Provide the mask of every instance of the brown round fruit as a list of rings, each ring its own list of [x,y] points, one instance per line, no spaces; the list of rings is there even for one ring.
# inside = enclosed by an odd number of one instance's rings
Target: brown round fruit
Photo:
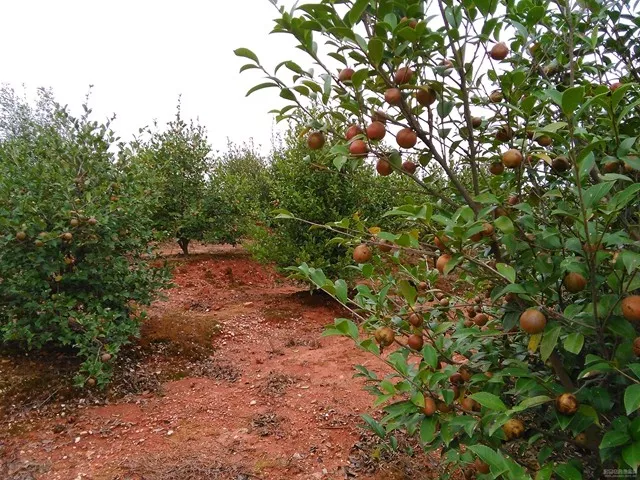
[[[496,44],[491,48],[490,52],[490,56],[493,60],[497,60],[499,61],[504,60],[507,56],[509,52],[509,48],[507,46],[504,42],[501,42]]]
[[[324,136],[322,132],[314,132],[309,135],[307,139],[307,143],[308,147],[312,150],[318,150],[322,148],[325,144],[325,140]]]
[[[640,337],[636,337],[633,342],[633,351],[636,356],[636,357],[640,357]]]
[[[610,162],[606,162],[603,166],[603,171],[606,173],[614,173],[618,171],[620,164],[619,162],[615,161],[608,161]]]
[[[375,110],[371,116],[371,120],[373,121],[377,121],[381,123],[386,124],[388,117],[386,113],[382,110]]]
[[[94,226],[99,222],[96,221],[98,220],[93,217],[92,217],[88,219],[87,222],[89,225]]]
[[[355,73],[354,69],[350,68],[346,68],[342,70],[341,70],[339,74],[339,79],[342,83],[343,82],[351,81],[352,78],[354,73]]]
[[[438,235],[434,236],[434,243],[438,249],[443,250],[447,249],[446,248],[446,243],[450,240],[446,235],[436,236]]]
[[[616,90],[622,86],[622,83],[618,81],[610,85],[610,87],[609,87],[612,92]]]
[[[586,434],[587,433],[582,432],[577,435],[576,436],[574,440],[577,445],[583,448],[588,448],[588,438]]]
[[[486,325],[489,319],[487,315],[483,313],[479,313],[474,316],[473,321],[476,325],[481,326],[482,326]]]
[[[105,353],[101,355],[101,361],[103,362],[107,362],[111,360],[112,356],[112,355],[108,353]]]
[[[385,101],[391,105],[400,105],[402,102],[402,95],[401,91],[397,88],[391,88],[386,90],[384,95]]]
[[[519,150],[515,149],[510,149],[502,154],[502,161],[505,166],[509,168],[518,168],[521,164],[523,160],[523,155]]]
[[[587,281],[584,276],[579,273],[574,272],[570,272],[564,277],[563,282],[564,285],[567,290],[572,293],[577,293],[583,290],[587,286]]]
[[[423,319],[422,316],[421,316],[416,313],[413,313],[409,316],[408,321],[412,326],[417,328],[421,327],[423,323]]]
[[[571,164],[568,158],[564,156],[559,156],[552,160],[552,169],[557,172],[561,173],[565,172],[571,168]]]
[[[370,140],[378,141],[383,139],[386,133],[386,129],[384,125],[380,122],[373,122],[366,128],[366,132],[367,136]]]
[[[482,234],[487,237],[493,235],[493,234],[495,231],[495,229],[493,225],[489,223],[484,223],[483,226]]]
[[[386,240],[381,240],[381,241],[378,245],[379,250],[384,253],[387,253],[391,251],[392,249],[392,247],[390,243]]]
[[[419,351],[423,348],[424,344],[424,343],[422,335],[415,334],[411,334],[408,339],[407,344],[411,349]]]
[[[70,220],[70,226],[73,227],[77,227],[79,224],[79,220],[75,218],[74,218]]]
[[[392,174],[393,172],[393,168],[391,164],[387,159],[382,157],[383,158],[379,158],[376,164],[376,170],[380,176],[387,176]]]
[[[15,238],[20,241],[24,241],[27,237],[27,235],[24,231],[20,231],[16,233]]]
[[[555,403],[556,408],[559,413],[566,415],[573,415],[578,411],[579,403],[577,399],[574,394],[568,393],[563,393],[556,398]]]
[[[463,398],[460,402],[462,409],[468,412],[479,411],[480,409],[480,404],[476,401],[468,397]]]
[[[513,195],[508,198],[508,203],[510,206],[514,206],[520,203],[519,197],[517,195]]]
[[[472,127],[475,128],[479,128],[482,124],[482,118],[478,117],[472,117],[471,119]]]
[[[412,148],[416,145],[417,141],[417,137],[416,133],[412,130],[408,128],[404,128],[397,133],[396,140],[399,146],[407,149]]]
[[[362,140],[357,139],[351,142],[349,146],[350,155],[358,157],[362,157],[367,155],[369,150],[367,144]]]
[[[444,254],[439,257],[438,258],[436,262],[436,267],[438,271],[442,274],[444,274],[444,271],[447,264],[451,259],[452,258],[449,254]]]
[[[44,242],[41,240],[39,239],[34,242],[34,243],[36,247],[40,247],[44,246]]]
[[[474,468],[477,473],[486,474],[490,473],[490,467],[489,465],[478,458],[476,458],[473,465]]]
[[[502,101],[504,97],[503,96],[502,92],[499,90],[494,90],[489,96],[489,100],[493,103],[498,103]]]
[[[72,233],[68,232],[65,232],[62,236],[62,238],[63,240],[68,242],[72,240],[73,238],[73,237]]]
[[[462,375],[459,373],[455,373],[451,375],[449,379],[451,384],[454,385],[460,385],[464,383],[464,379]]]
[[[413,76],[413,70],[409,67],[400,67],[396,72],[394,78],[396,84],[400,85],[405,84],[410,82]]]
[[[518,419],[510,419],[503,425],[502,429],[507,439],[507,440],[511,440],[519,438],[524,434],[525,428],[523,422]]]
[[[423,408],[423,412],[425,416],[429,417],[433,415],[436,411],[437,408],[436,403],[431,397],[425,397],[424,402],[425,404]]]
[[[546,317],[538,310],[534,308],[531,308],[524,311],[520,316],[519,321],[521,329],[530,334],[537,334],[543,332],[545,328],[547,321]]]
[[[630,322],[640,322],[640,295],[634,295],[625,298],[621,303],[622,311],[623,316]]]
[[[91,378],[87,379],[86,384],[90,387],[92,387],[96,385],[96,381],[93,377],[89,377]]]
[[[462,377],[465,382],[467,382],[471,379],[472,375],[471,371],[468,368],[464,366],[459,369],[459,373]]]
[[[359,264],[364,264],[371,260],[372,256],[372,252],[368,245],[364,244],[360,244],[354,249],[353,256],[354,261]]]
[[[504,125],[497,130],[495,134],[495,138],[499,141],[503,142],[507,142],[513,138],[514,137],[514,133],[510,126],[506,125]]]
[[[402,167],[404,171],[411,175],[412,175],[416,172],[417,168],[417,164],[411,161],[407,160],[402,163]]]
[[[378,344],[382,346],[389,346],[394,342],[395,338],[395,333],[391,328],[387,327],[381,327],[376,330],[374,336]]]
[[[444,413],[449,413],[453,410],[451,406],[447,405],[444,401],[438,401],[437,404],[437,408],[439,412]]]
[[[493,162],[489,167],[489,172],[493,175],[501,175],[504,171],[504,164],[501,162]]]
[[[345,135],[346,140],[351,140],[358,135],[361,135],[363,132],[361,128],[357,125],[352,125],[347,128]]]
[[[416,99],[420,105],[425,106],[429,106],[433,104],[437,99],[435,91],[430,87],[422,87],[417,90],[415,94]]]
[[[446,297],[439,300],[439,305],[443,307],[445,307],[449,306],[450,302],[450,300]]]

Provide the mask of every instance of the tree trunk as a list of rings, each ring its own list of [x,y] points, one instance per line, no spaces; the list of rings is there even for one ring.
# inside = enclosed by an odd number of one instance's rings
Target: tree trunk
[[[188,248],[190,240],[185,238],[179,238],[178,241],[178,243],[182,250],[184,255],[186,256],[189,255]]]

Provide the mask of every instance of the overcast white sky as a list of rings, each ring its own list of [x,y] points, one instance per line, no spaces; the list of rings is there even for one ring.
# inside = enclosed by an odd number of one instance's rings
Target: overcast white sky
[[[256,70],[238,74],[239,67],[246,62],[232,54],[235,47],[251,48],[265,65],[272,67],[284,59],[301,59],[294,48],[294,39],[281,34],[269,35],[278,12],[268,0],[113,0],[106,2],[79,0],[5,0],[0,3],[2,57],[0,63],[0,83],[8,83],[18,88],[25,83],[30,93],[40,86],[52,87],[58,100],[77,112],[90,85],[94,85],[90,104],[100,121],[113,113],[118,114],[114,127],[124,140],[155,119],[164,122],[174,116],[178,95],[182,94],[183,117],[198,118],[207,127],[211,144],[217,149],[225,148],[227,136],[237,143],[253,137],[266,151],[270,145],[274,121],[268,110],[285,105],[275,90],[263,90],[245,99],[246,91],[261,80]],[[290,6],[293,1],[279,1]]]

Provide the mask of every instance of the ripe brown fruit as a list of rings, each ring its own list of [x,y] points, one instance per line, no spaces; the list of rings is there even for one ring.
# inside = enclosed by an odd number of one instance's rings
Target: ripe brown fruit
[[[108,353],[105,353],[101,355],[101,361],[103,362],[107,362],[111,360],[112,356],[112,355]]]
[[[513,130],[510,126],[506,125],[504,125],[497,130],[495,134],[495,138],[499,141],[503,142],[507,142],[513,138],[514,134]]]
[[[504,60],[507,56],[509,52],[509,48],[507,46],[503,41],[494,45],[491,49],[489,53],[491,58],[499,61]]]
[[[16,233],[15,238],[20,241],[24,241],[27,237],[27,236],[26,232],[22,231],[20,231]]]
[[[437,99],[435,91],[430,87],[422,87],[416,91],[415,96],[419,104],[426,107],[432,105]]]
[[[460,385],[464,383],[464,379],[460,373],[455,373],[451,375],[449,379],[451,384],[454,385]]]
[[[473,465],[474,468],[477,473],[486,474],[490,473],[490,467],[489,465],[478,458],[476,458]]]
[[[489,172],[493,175],[501,175],[504,171],[504,164],[501,162],[493,162],[489,167]]]
[[[384,95],[385,101],[391,105],[400,105],[402,102],[402,94],[399,88],[391,88],[386,90]]]
[[[524,434],[525,428],[523,422],[518,419],[510,419],[503,425],[502,429],[505,435],[507,440],[511,440],[519,438]]]
[[[444,413],[450,413],[453,409],[452,407],[448,405],[443,401],[438,401],[437,404],[437,408],[439,412]]]
[[[96,381],[93,377],[89,377],[91,378],[87,379],[86,384],[90,387],[92,387],[96,385]]]
[[[96,221],[98,220],[93,217],[92,217],[88,219],[87,222],[89,225],[94,226],[99,222]]]
[[[478,117],[472,117],[471,119],[472,127],[475,128],[479,128],[482,124],[482,118]]]
[[[446,297],[439,300],[439,305],[443,307],[445,307],[449,306],[450,302],[450,300]]]
[[[565,415],[573,415],[578,411],[579,403],[577,399],[574,394],[568,393],[564,393],[556,398],[555,405],[558,412]]]
[[[536,140],[536,141],[540,146],[547,147],[551,145],[552,143],[552,139],[550,136],[546,135],[540,135]]]
[[[72,233],[68,232],[64,232],[66,233],[62,234],[62,238],[63,240],[68,242],[72,240],[73,238],[73,237]]]
[[[387,176],[392,174],[393,172],[393,167],[389,161],[386,158],[382,157],[380,158],[379,158],[376,164],[376,170],[380,176]]]
[[[458,373],[461,375],[464,381],[465,382],[467,382],[471,379],[472,375],[471,371],[466,367],[464,366],[460,368]]]
[[[586,434],[587,433],[582,432],[577,435],[576,436],[574,440],[577,445],[583,448],[588,448],[588,438]]]
[[[371,120],[373,121],[377,121],[381,123],[386,124],[388,117],[386,113],[382,110],[375,110],[371,116]]]
[[[318,150],[322,148],[325,144],[325,140],[324,136],[322,132],[314,132],[309,135],[307,139],[307,143],[308,147],[312,150]]]
[[[412,175],[416,172],[417,168],[417,164],[411,161],[407,160],[402,163],[402,167],[404,171],[411,175]]]
[[[615,161],[608,161],[610,162],[606,162],[603,166],[603,171],[606,173],[614,173],[618,171],[620,164],[619,162]]]
[[[479,313],[474,316],[473,321],[476,325],[481,326],[485,326],[489,319],[487,315],[483,313]]]
[[[44,242],[42,240],[38,239],[34,242],[34,243],[36,247],[40,247],[44,246]]]
[[[587,281],[584,276],[579,273],[574,272],[570,272],[564,277],[563,282],[564,285],[567,290],[572,293],[577,293],[583,290],[587,286]]]
[[[450,240],[446,235],[436,236],[438,235],[434,236],[434,243],[438,249],[443,250],[447,249],[446,248],[446,243]]]
[[[73,227],[77,227],[79,224],[79,220],[75,218],[74,218],[70,220],[70,226]]]
[[[519,150],[515,149],[509,149],[502,154],[502,161],[505,166],[509,168],[518,168],[521,164],[523,160],[523,155]]]
[[[427,282],[421,281],[418,285],[418,291],[423,292],[424,292],[428,289],[428,285]]]
[[[561,173],[565,172],[571,168],[571,164],[568,158],[564,156],[559,156],[552,160],[552,169],[557,172]]]
[[[422,316],[421,316],[416,313],[413,313],[409,316],[408,321],[412,326],[417,328],[421,327],[423,323],[423,319]]]
[[[369,150],[367,144],[362,140],[358,139],[351,142],[349,146],[349,150],[351,155],[358,157],[362,157],[367,155]]]
[[[391,328],[387,327],[379,327],[375,332],[374,336],[378,344],[382,346],[389,346],[394,342],[395,338],[395,333]]]
[[[520,203],[519,197],[517,195],[513,195],[508,198],[508,203],[510,206],[514,206]]]
[[[392,249],[391,243],[386,240],[382,240],[378,245],[379,250],[382,252],[387,253],[391,251]]]
[[[444,271],[447,264],[451,259],[452,258],[449,254],[444,254],[439,257],[438,258],[436,262],[436,267],[438,271],[442,274],[444,274]]]
[[[640,337],[636,337],[633,342],[633,348],[634,354],[638,357],[640,357]]]
[[[480,404],[474,400],[468,397],[463,398],[460,402],[462,409],[468,412],[479,411],[480,409]]]
[[[413,76],[413,70],[409,67],[400,67],[396,72],[394,78],[396,84],[400,85],[405,84],[410,82]]]
[[[489,96],[489,100],[493,103],[498,103],[502,101],[504,97],[503,96],[502,92],[499,90],[494,90]]]
[[[383,139],[386,133],[386,129],[384,125],[380,122],[373,122],[366,128],[366,132],[368,139],[378,141]]]
[[[343,82],[351,81],[352,77],[355,72],[354,69],[350,68],[345,68],[340,71],[339,75],[339,79],[342,83]]]
[[[425,416],[429,417],[433,415],[436,411],[437,408],[436,403],[431,397],[425,397],[424,402],[425,404],[423,408],[423,412]]]
[[[545,328],[547,321],[546,317],[538,310],[534,308],[531,308],[524,311],[521,315],[519,319],[521,329],[530,334],[537,334],[542,332]]]
[[[623,316],[630,322],[640,322],[640,295],[634,295],[625,298],[621,303],[622,311]]]
[[[493,235],[493,234],[495,231],[495,229],[493,225],[489,223],[484,223],[483,226],[482,235],[486,236],[487,237]]]
[[[412,130],[408,128],[404,128],[397,133],[396,140],[399,146],[407,149],[412,148],[416,145],[417,141],[417,137],[416,133]]]
[[[612,92],[616,90],[622,86],[622,83],[618,81],[610,85],[610,87],[609,87]]]
[[[354,249],[353,256],[354,261],[359,264],[364,264],[371,260],[372,256],[372,252],[368,245],[364,244],[360,244]]]
[[[350,140],[357,136],[357,135],[361,135],[363,132],[361,128],[357,125],[352,125],[347,128],[345,135],[346,140]]]
[[[419,351],[423,348],[424,344],[424,343],[422,335],[415,334],[411,334],[408,339],[407,344],[411,349]]]

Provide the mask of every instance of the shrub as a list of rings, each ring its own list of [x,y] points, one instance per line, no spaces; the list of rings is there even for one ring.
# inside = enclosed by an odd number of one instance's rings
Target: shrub
[[[446,178],[446,188],[420,180],[420,186],[430,199],[399,206],[390,213],[410,221],[415,227],[364,234],[334,225],[342,244],[393,242],[401,250],[390,255],[376,248],[372,258],[361,248],[359,271],[369,281],[350,296],[343,280],[330,281],[322,271],[303,263],[299,274],[353,310],[361,329],[350,319],[338,319],[325,333],[346,335],[394,370],[383,378],[361,365],[357,369],[384,408],[383,418],[364,417],[368,425],[394,447],[396,429],[417,435],[426,451],[442,449],[440,479],[464,473],[466,478],[549,479],[601,478],[620,468],[634,476],[640,464],[640,373],[637,305],[640,298],[638,131],[640,127],[638,49],[631,40],[638,35],[637,13],[626,2],[538,2],[366,1],[340,3],[326,0],[296,6],[290,13],[282,7],[274,31],[291,34],[315,62],[312,70],[289,61],[280,64],[295,74],[291,83],[266,72],[253,52],[239,48],[236,53],[269,76],[262,88],[277,88],[288,103],[278,114],[281,119],[301,114],[312,132],[309,138],[310,156],[328,166],[365,168],[364,149],[399,171],[406,155],[422,158],[428,171],[439,170]],[[397,137],[386,143],[360,136],[346,142],[343,134],[353,115],[361,129],[380,118]],[[329,57],[341,64],[341,70],[330,67]]]
[[[17,343],[29,349],[50,345],[73,347],[84,361],[76,378],[76,384],[103,385],[109,380],[111,360],[125,343],[138,333],[140,319],[144,317],[143,306],[149,304],[156,290],[165,285],[164,270],[151,268],[148,263],[148,244],[152,238],[149,204],[145,201],[148,185],[145,173],[129,165],[125,147],[117,158],[111,150],[115,139],[108,125],[101,125],[89,119],[89,109],[81,118],[73,118],[65,110],[57,109],[54,113],[55,122],[42,124],[32,123],[6,136],[0,144],[0,338],[3,343]]]

